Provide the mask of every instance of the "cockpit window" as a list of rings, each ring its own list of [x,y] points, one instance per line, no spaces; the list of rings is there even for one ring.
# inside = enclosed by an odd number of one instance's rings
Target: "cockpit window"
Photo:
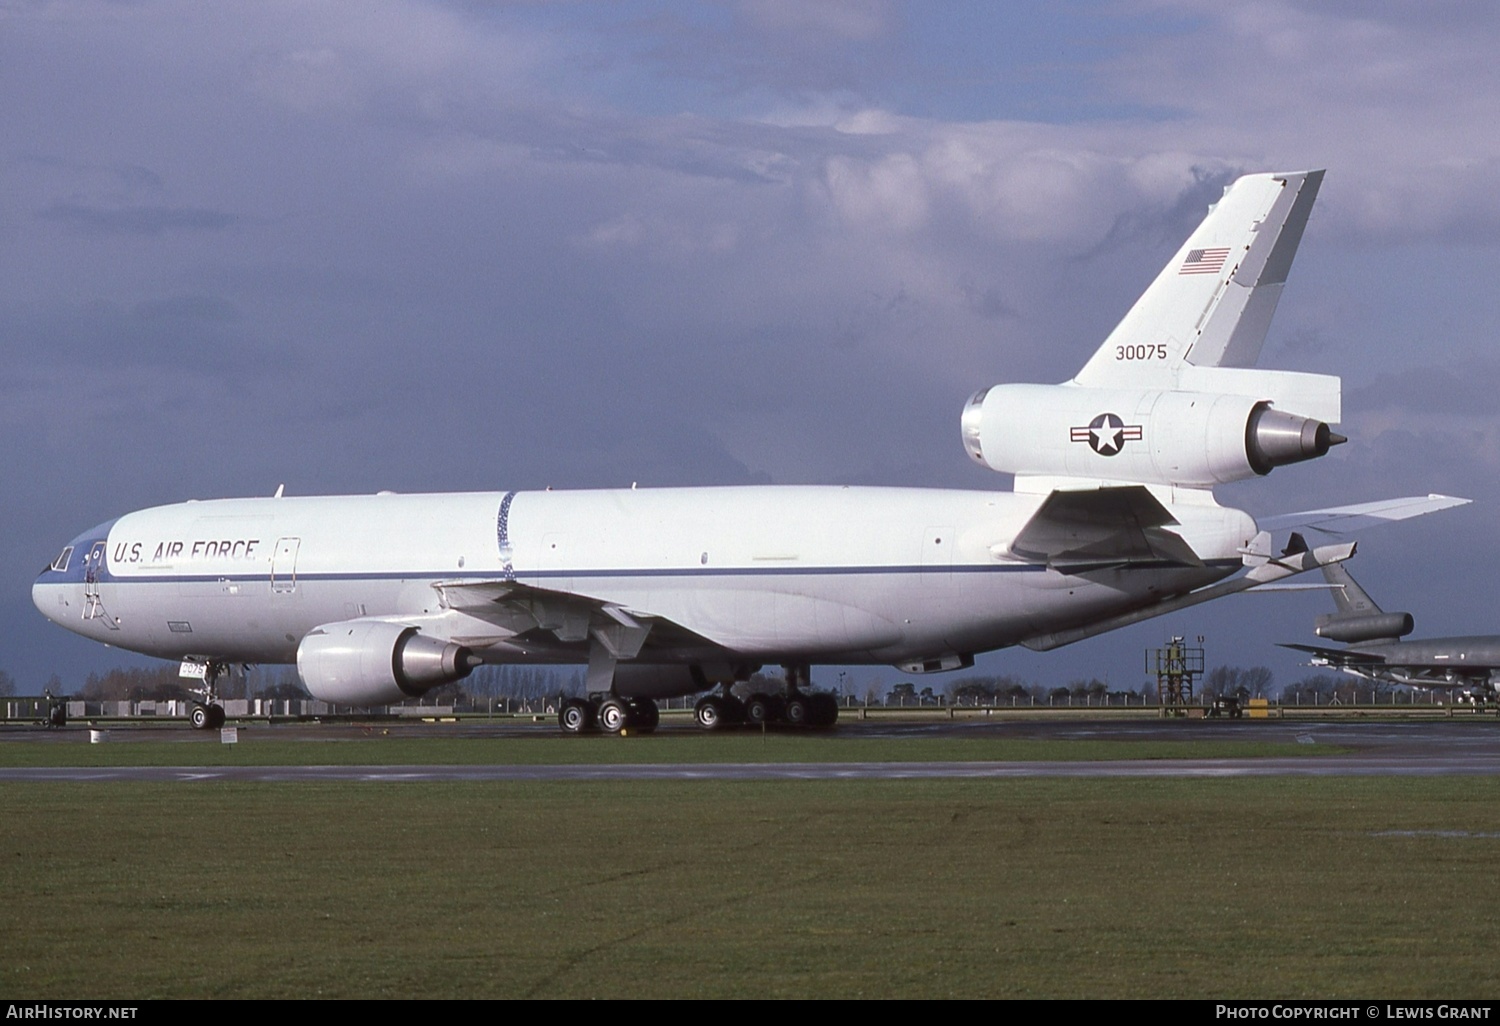
[[[50,569],[57,572],[63,572],[67,570],[75,546],[70,545],[65,547],[52,563]]]

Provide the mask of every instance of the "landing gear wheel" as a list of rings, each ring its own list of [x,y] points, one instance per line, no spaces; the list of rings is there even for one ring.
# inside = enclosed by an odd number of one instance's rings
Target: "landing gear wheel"
[[[224,709],[221,705],[215,704],[207,706],[208,718],[208,729],[219,729],[224,725],[226,718],[226,714]]]
[[[759,727],[769,724],[774,718],[774,710],[770,699],[764,694],[757,693],[751,695],[745,702],[745,722],[752,727]]]
[[[200,704],[195,704],[192,708],[189,717],[191,727],[196,730],[210,729],[210,715],[208,707]]]
[[[784,717],[787,723],[794,727],[805,727],[810,725],[811,707],[807,698],[799,694],[791,696],[786,701],[784,711]]]
[[[695,708],[695,721],[700,728],[710,731],[720,730],[727,726],[728,718],[722,700],[716,697],[711,696],[700,699]]]
[[[819,692],[809,696],[810,710],[809,725],[816,728],[827,728],[834,725],[838,716],[838,701],[833,695],[823,692]]]
[[[579,734],[587,730],[591,724],[592,717],[590,708],[588,704],[578,699],[568,699],[563,702],[558,714],[559,727],[566,733]]]
[[[629,709],[623,700],[614,697],[610,697],[601,702],[598,708],[597,717],[600,728],[607,733],[617,734],[629,724],[630,720]]]
[[[630,726],[642,733],[651,733],[657,728],[660,718],[659,710],[654,700],[647,698],[629,700],[630,714]]]

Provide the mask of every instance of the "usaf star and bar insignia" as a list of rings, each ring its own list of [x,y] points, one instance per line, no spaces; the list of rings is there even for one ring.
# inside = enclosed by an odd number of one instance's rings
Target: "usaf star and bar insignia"
[[[1143,439],[1143,425],[1127,425],[1114,413],[1103,413],[1096,417],[1085,427],[1071,427],[1069,439],[1073,442],[1085,442],[1099,455],[1108,457],[1118,454],[1127,441],[1138,441]]]

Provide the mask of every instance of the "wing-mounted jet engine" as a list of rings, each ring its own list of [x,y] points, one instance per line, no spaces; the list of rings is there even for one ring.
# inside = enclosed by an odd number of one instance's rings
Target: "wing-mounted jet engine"
[[[306,634],[297,648],[296,661],[299,675],[312,694],[329,703],[356,704],[386,704],[417,697],[438,686],[463,679],[482,662],[469,648],[446,640],[422,635],[415,626],[370,619],[362,619],[319,626]]]

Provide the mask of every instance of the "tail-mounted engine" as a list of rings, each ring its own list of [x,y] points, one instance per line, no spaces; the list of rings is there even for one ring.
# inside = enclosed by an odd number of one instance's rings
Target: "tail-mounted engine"
[[[1274,409],[1272,400],[1251,395],[1192,391],[1095,389],[1071,385],[1006,384],[979,391],[969,400],[960,425],[966,449],[976,461],[995,470],[1022,476],[1058,477],[1204,488],[1268,473],[1272,468],[1324,456],[1330,447],[1346,440],[1322,421]]]
[[[332,703],[359,705],[385,704],[419,696],[437,686],[465,678],[480,661],[467,647],[420,634],[417,628],[404,624],[370,620],[355,620],[319,626],[302,639],[297,652],[297,669],[304,686],[315,698]]]
[[[1328,614],[1319,617],[1316,622],[1315,632],[1318,636],[1346,643],[1359,643],[1380,640],[1391,641],[1411,633],[1414,629],[1414,619],[1409,612],[1380,613],[1352,616],[1341,614]]]

